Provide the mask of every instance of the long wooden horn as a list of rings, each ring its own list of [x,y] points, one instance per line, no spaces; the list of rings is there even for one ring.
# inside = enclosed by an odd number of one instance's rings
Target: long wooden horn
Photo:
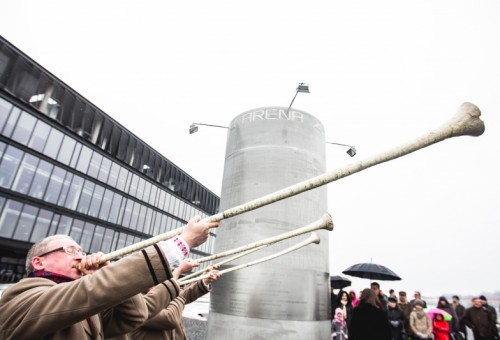
[[[264,245],[257,247],[241,252],[236,255],[223,260],[215,264],[210,265],[216,267],[218,268],[224,264],[231,262],[237,259],[250,254],[264,248],[268,247],[270,245]],[[177,281],[182,282],[184,281],[203,274],[206,272],[206,269],[203,269],[184,276]]]
[[[449,138],[461,136],[479,136],[484,132],[485,128],[484,122],[480,118],[481,113],[478,107],[471,103],[466,102],[460,106],[456,115],[440,127],[414,140],[383,153],[379,154],[367,159],[356,162],[339,169],[315,177],[253,200],[249,202],[229,209],[204,219],[206,222],[218,221],[244,213],[298,194],[324,185],[356,173],[373,166],[395,159]],[[112,252],[101,258],[100,263],[131,253],[167,239],[174,237],[182,232],[182,227],[181,227],[129,246]]]
[[[245,245],[225,251],[212,255],[200,258],[195,260],[196,262],[201,263],[236,254],[237,255],[221,261],[213,265],[220,266],[234,260],[281,241],[305,234],[311,232],[323,229],[330,231],[333,230],[333,222],[330,214],[325,213],[322,218],[306,226],[278,235]],[[179,281],[183,281],[204,273],[205,270],[201,270],[183,277]]]
[[[258,247],[265,245],[270,245],[283,240],[305,234],[306,233],[311,232],[322,229],[325,229],[330,231],[333,230],[333,222],[330,214],[325,213],[322,218],[306,226],[287,232],[255,242],[235,248],[225,251],[209,256],[197,259],[194,261],[201,263],[214,260],[223,257],[228,256],[252,249]]]
[[[268,261],[291,252],[301,248],[309,244],[313,243],[320,244],[320,238],[314,231],[309,238],[303,241],[298,243],[295,245],[284,250],[266,257],[244,264],[236,266],[220,271],[221,275],[227,273],[252,266],[258,264]],[[206,274],[201,276],[191,279],[180,282],[181,285],[186,285],[190,283],[198,281],[209,277],[211,274]]]

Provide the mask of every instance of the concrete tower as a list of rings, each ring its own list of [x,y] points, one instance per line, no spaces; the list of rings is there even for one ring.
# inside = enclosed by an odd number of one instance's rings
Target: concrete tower
[[[328,233],[320,230],[321,245],[311,245],[266,263],[228,274],[217,282],[211,296],[208,330],[210,340],[235,339],[328,339],[330,335],[329,302]],[[324,129],[320,121],[306,112],[282,107],[266,107],[244,112],[233,119],[229,127],[220,207],[221,211],[318,175],[325,173],[325,144]],[[322,187],[241,215],[223,221],[217,233],[215,252],[219,252],[283,233],[306,225],[319,219],[327,210],[327,199],[326,188]],[[272,254],[295,244],[309,236],[304,235],[261,250],[251,255],[243,257],[228,265],[242,264]]]

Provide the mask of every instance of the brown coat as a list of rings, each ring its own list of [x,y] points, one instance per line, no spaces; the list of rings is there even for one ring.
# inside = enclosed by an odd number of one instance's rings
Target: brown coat
[[[45,278],[25,278],[5,291],[0,300],[0,339],[70,339],[74,340],[85,339],[102,339],[126,333],[142,324],[147,318],[147,310],[144,300],[137,294],[158,283],[172,278],[168,262],[160,248],[155,245],[142,251],[128,256],[114,264],[104,267],[91,275],[85,276],[72,282],[57,284]],[[175,285],[172,281],[167,283]]]
[[[496,321],[490,311],[483,307],[479,308],[473,306],[466,309],[463,317],[462,318],[463,323],[472,329],[474,337],[490,337],[497,332],[496,327]]]
[[[185,305],[190,303],[209,292],[201,280],[181,291],[180,295],[168,304],[166,308],[164,304],[162,309],[154,315],[151,314],[149,320],[141,327],[133,331],[129,335],[132,340],[163,340],[167,339],[172,340],[186,340],[185,330],[182,321],[182,313]],[[146,304],[150,310],[149,305],[159,306],[154,299],[147,299]]]

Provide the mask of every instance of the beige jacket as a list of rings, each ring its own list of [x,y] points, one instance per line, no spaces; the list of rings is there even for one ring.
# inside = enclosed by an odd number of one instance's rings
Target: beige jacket
[[[185,304],[189,304],[210,291],[210,289],[206,287],[202,281],[198,281],[181,291],[180,295],[168,304],[165,309],[165,305],[155,314],[151,314],[147,322],[141,327],[133,331],[129,335],[130,339],[137,340],[162,340],[166,339],[173,340],[185,340],[186,336],[184,326],[182,322],[182,314]],[[150,298],[146,298],[146,305],[148,305],[148,310],[155,310],[159,305],[155,300]]]
[[[5,291],[0,300],[0,339],[59,339],[63,340],[102,339],[126,333],[137,327],[147,319],[147,308],[142,297],[136,295],[154,285],[172,278],[168,262],[160,248],[155,245],[127,257],[94,273],[71,282],[58,284],[44,278],[25,278]],[[176,285],[171,281],[167,281],[167,285]]]
[[[427,337],[431,337],[432,335],[432,322],[431,320],[425,311],[420,312],[420,314],[415,310],[411,312],[410,317],[410,325],[411,329],[414,334],[421,333],[427,336]]]

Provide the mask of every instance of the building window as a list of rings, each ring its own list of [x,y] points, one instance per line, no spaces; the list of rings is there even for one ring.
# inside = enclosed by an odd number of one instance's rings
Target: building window
[[[109,212],[109,216],[108,221],[112,223],[117,223],[118,218],[120,210],[121,203],[123,199],[123,197],[117,193],[114,193],[112,202],[111,207]]]
[[[101,245],[103,240],[105,230],[106,229],[100,226],[96,226],[94,234],[93,234],[91,246],[90,245],[89,251],[93,253],[93,252],[102,251]]]
[[[23,194],[27,194],[31,183],[35,174],[39,160],[40,159],[29,154],[25,154],[13,183],[12,190]]]
[[[87,173],[90,176],[97,179],[99,171],[100,166],[103,158],[103,156],[96,152],[94,152],[91,159],[89,167]]]
[[[126,227],[130,227],[130,220],[132,213],[133,206],[134,202],[130,199],[127,199],[125,210],[123,215],[123,219],[121,223],[122,225]]]
[[[64,205],[64,207],[68,208],[69,209],[76,210],[77,205],[81,194],[84,181],[85,180],[81,177],[76,175],[73,175],[72,181],[69,190],[66,201]]]
[[[31,148],[41,153],[42,152],[44,148],[49,134],[51,129],[49,125],[44,122],[40,120],[38,120],[36,126],[35,126],[33,134],[28,145]]]
[[[23,145],[27,145],[31,135],[36,122],[36,119],[31,115],[25,112],[22,112],[14,131],[13,136],[12,134],[12,139],[18,142]]]
[[[1,97],[0,100],[0,132],[2,131],[4,126],[7,121],[7,119],[12,108],[12,104],[11,104],[3,99]]]
[[[50,233],[46,236],[55,235],[59,224],[60,218],[61,220],[61,215],[57,214],[54,214],[54,216],[51,222],[49,232]]]
[[[128,192],[130,195],[135,197],[137,191],[138,181],[139,183],[139,178],[137,175],[133,174],[132,175],[132,179],[130,184],[130,188]]]
[[[39,213],[30,238],[30,242],[36,242],[48,236],[49,231],[53,215],[53,213],[47,210],[41,209]]]
[[[135,230],[137,230],[137,223],[139,214],[140,204],[141,203],[135,202],[134,201],[134,206],[132,210],[132,215],[130,223],[130,227]]]
[[[72,155],[71,161],[69,165],[72,168],[76,168],[77,162],[79,158],[81,150],[82,150],[82,144],[78,143],[76,143],[76,146]]]
[[[100,181],[104,183],[106,183],[110,172],[112,162],[111,161],[111,160],[105,157],[104,157],[101,164],[97,178]]]
[[[12,200],[8,200],[1,215],[0,220],[0,236],[2,237],[11,238],[15,227],[19,218],[20,213],[22,209],[22,204],[18,202]]]
[[[143,232],[144,228],[145,228],[144,224],[146,215],[146,211],[147,209],[145,205],[141,205],[140,208],[139,214],[139,218],[137,222],[137,230]]]
[[[104,193],[102,203],[99,214],[99,218],[103,220],[108,220],[109,213],[111,206],[113,198],[113,193],[110,189],[106,189]]]
[[[118,181],[116,187],[119,190],[124,192],[126,191],[125,189],[127,181],[130,176],[129,177],[130,172],[126,169],[124,167],[120,167],[120,173],[118,177]]]
[[[97,217],[99,213],[99,210],[101,206],[105,188],[99,185],[95,185],[95,187],[94,191],[92,195],[92,198],[88,213],[87,214],[94,217]]]
[[[60,219],[60,221],[57,230],[57,234],[69,235],[73,219],[67,216],[62,216]]]
[[[94,233],[95,225],[91,223],[87,222],[84,225],[82,232],[82,237],[79,243],[82,248],[88,251],[90,250],[90,246],[92,241],[92,237]]]
[[[43,152],[44,154],[53,159],[56,159],[57,155],[62,144],[62,141],[64,136],[61,132],[54,128],[51,129],[51,130]]]
[[[29,195],[35,198],[40,199],[44,196],[45,190],[49,180],[53,167],[53,165],[43,160],[41,160],[36,171],[29,193]]]
[[[107,184],[113,187],[117,187],[117,183],[120,170],[120,166],[117,163],[113,162],[112,161],[111,167],[109,173],[109,178],[108,176]]]
[[[19,116],[21,111],[18,107],[14,107],[11,112],[9,117],[4,127],[2,134],[7,137],[10,138],[13,131],[16,125]]]
[[[0,187],[9,188],[11,187],[13,179],[17,172],[18,167],[23,156],[23,152],[20,150],[10,145],[9,145],[6,150],[3,156],[2,162],[0,164]]]
[[[93,192],[94,192],[95,184],[89,180],[85,180],[78,205],[78,212],[85,214],[88,212],[92,198]]]
[[[15,231],[13,238],[19,240],[24,241],[28,241],[39,209],[35,207],[29,205],[25,205],[22,212]]]
[[[81,151],[80,154],[76,168],[79,171],[86,174],[88,169],[92,154],[92,150],[89,148],[85,146],[83,146]]]
[[[70,234],[69,236],[73,238],[75,242],[81,245],[81,240],[83,232],[84,224],[84,222],[80,220],[76,219],[74,219],[71,228]],[[86,250],[89,248],[84,248],[82,245],[82,249]]]
[[[46,201],[53,204],[57,204],[58,202],[60,193],[63,186],[65,176],[67,172],[61,168],[56,166],[53,171],[48,184],[44,199]]]
[[[69,165],[72,157],[74,153],[74,149],[76,144],[76,141],[72,138],[68,136],[64,136],[64,140],[63,141],[58,155],[57,158],[58,161],[66,165]]]
[[[114,238],[115,232],[111,229],[106,229],[104,234],[104,238],[103,239],[102,244],[99,250],[105,253],[109,252],[112,248],[113,236]]]

